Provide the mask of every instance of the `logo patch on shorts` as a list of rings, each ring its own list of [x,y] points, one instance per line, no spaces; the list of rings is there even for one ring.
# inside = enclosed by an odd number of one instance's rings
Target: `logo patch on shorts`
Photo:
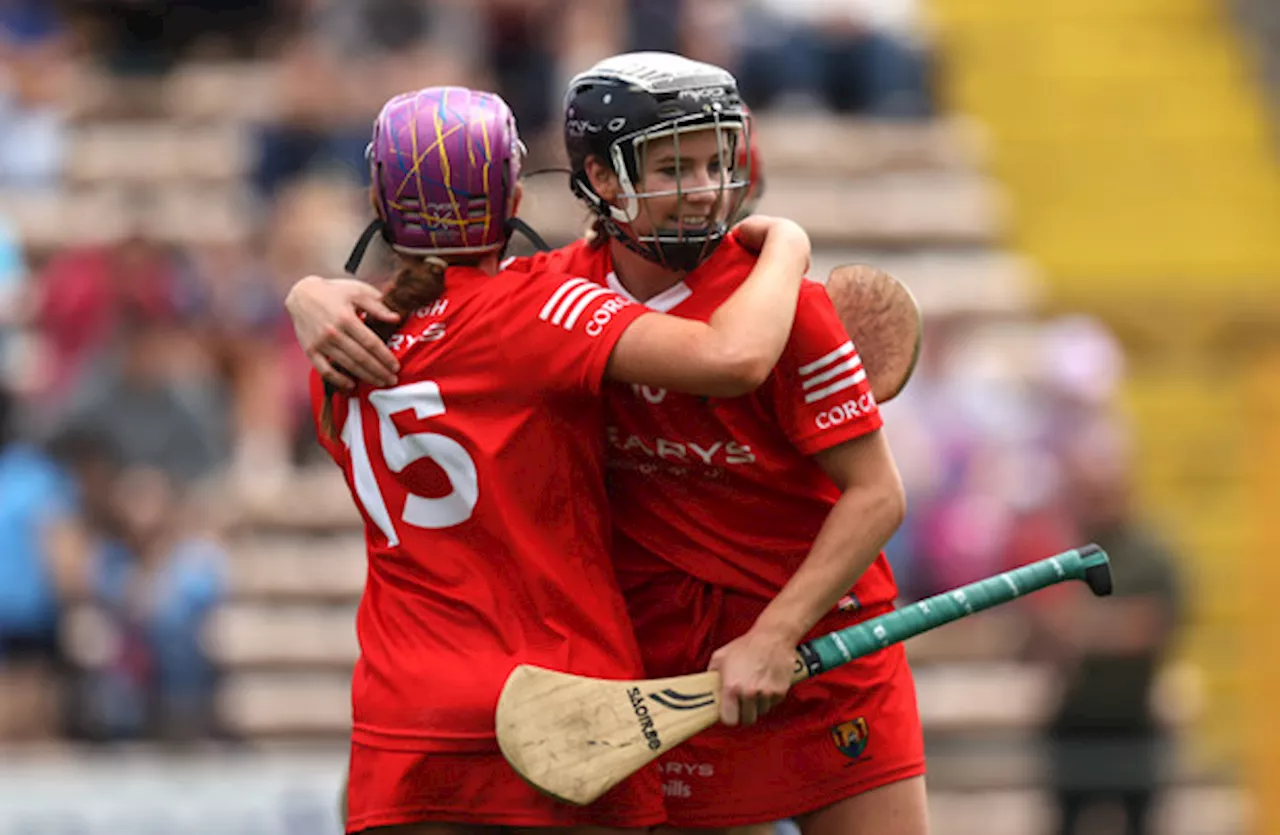
[[[867,746],[869,735],[868,725],[864,717],[858,717],[832,726],[830,733],[833,741],[838,750],[844,755],[853,759],[857,759],[864,753]]]

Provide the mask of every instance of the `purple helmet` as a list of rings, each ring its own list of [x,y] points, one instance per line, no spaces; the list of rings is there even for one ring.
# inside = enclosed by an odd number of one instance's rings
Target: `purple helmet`
[[[383,225],[383,236],[397,252],[415,255],[442,255],[482,254],[502,250],[509,240],[516,188],[525,151],[510,107],[497,95],[461,87],[429,87],[389,99],[377,117],[367,153],[378,214]]]

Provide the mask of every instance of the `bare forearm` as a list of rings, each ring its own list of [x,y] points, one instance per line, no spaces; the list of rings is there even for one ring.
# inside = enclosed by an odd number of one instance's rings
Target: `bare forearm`
[[[738,289],[717,309],[708,323],[715,332],[726,354],[745,357],[767,366],[765,373],[775,364],[789,338],[794,319],[799,291],[808,262],[807,247],[801,247],[789,234],[771,233],[751,273]]]
[[[797,643],[823,616],[831,611],[854,583],[871,565],[903,519],[904,508],[900,492],[867,488],[844,493],[827,518],[807,558],[788,583],[760,615],[754,627],[785,635],[792,644]]]

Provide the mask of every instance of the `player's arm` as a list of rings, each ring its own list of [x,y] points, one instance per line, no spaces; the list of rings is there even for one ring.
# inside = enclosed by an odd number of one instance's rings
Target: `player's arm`
[[[798,452],[813,458],[842,493],[815,538],[804,561],[746,634],[716,651],[709,666],[722,674],[722,718],[727,724],[750,723],[784,696],[792,679],[787,658],[794,659],[794,647],[822,616],[829,612],[878,555],[881,547],[900,523],[905,511],[905,498],[897,468],[881,428],[882,420],[860,352],[845,330],[831,300],[821,288],[807,285],[802,291],[793,335],[764,396],[778,425]]]
[[[903,520],[906,508],[905,491],[883,430],[878,430],[814,454],[817,462],[841,491],[841,496],[828,515],[805,561],[757,620],[754,628],[773,634],[793,648],[824,615],[830,612],[874,561]]]
[[[794,659],[794,649],[825,613],[830,613],[858,578],[869,568],[905,516],[906,498],[899,474],[882,430],[877,430],[816,453],[815,458],[842,494],[828,515],[804,562],[744,635],[714,653],[710,667],[721,672],[725,687],[721,704],[722,720],[727,724],[750,724],[784,697],[791,684],[791,672],[787,659]]]
[[[738,226],[740,239],[751,249],[762,240],[759,259],[749,276],[706,323],[655,313],[639,317],[629,325],[613,347],[605,375],[615,381],[656,386],[689,393],[723,397],[739,396],[755,390],[768,376],[787,343],[793,322],[800,285],[809,266],[810,244],[807,234],[795,223],[786,219],[757,217]]]

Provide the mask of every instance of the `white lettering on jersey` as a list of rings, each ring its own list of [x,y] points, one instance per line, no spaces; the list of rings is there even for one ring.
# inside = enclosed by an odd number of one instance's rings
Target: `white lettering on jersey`
[[[656,444],[656,453],[658,458],[685,460],[686,456],[686,451],[683,445],[669,441],[663,438],[658,438]]]
[[[724,446],[724,442],[717,442],[706,449],[704,449],[695,443],[690,442],[687,446],[691,450],[695,452],[699,458],[707,465],[711,465],[713,457],[720,448]]]
[[[805,404],[817,402],[833,394],[858,384],[866,379],[867,375],[851,341],[847,341],[836,349],[814,361],[802,366],[798,370],[805,396]]]
[[[430,318],[428,317],[443,315],[448,306],[448,299],[439,299],[428,307],[425,306],[418,309],[414,314],[419,318]]]
[[[616,296],[603,302],[592,315],[585,329],[588,335],[594,337],[599,335],[612,319],[613,315],[618,311],[631,304],[630,300]]]
[[[646,385],[632,384],[633,393],[638,397],[642,397],[647,402],[654,405],[661,404],[665,398],[667,391],[665,388],[653,388]]]
[[[568,331],[572,331],[587,308],[596,300],[603,296],[612,295],[612,291],[583,278],[574,278],[566,281],[554,292],[539,313],[539,319],[561,327]],[[598,336],[617,311],[629,303],[626,299],[610,298],[600,305],[587,321],[585,330],[589,336]]]
[[[692,464],[700,463],[709,466],[735,466],[756,463],[756,458],[750,446],[733,441],[718,441],[706,446],[687,441],[678,441],[662,438],[647,440],[636,435],[622,436],[617,427],[612,426],[608,428],[608,440],[615,448],[625,452],[638,452],[647,457],[671,463]]]
[[[856,399],[852,399],[818,414],[815,420],[816,427],[821,430],[829,429],[863,416],[874,410],[876,405],[872,393],[868,392]]]
[[[397,352],[410,348],[419,343],[441,341],[446,335],[446,327],[444,323],[438,322],[429,325],[418,335],[398,333],[393,335],[388,341],[388,345],[393,352]]]
[[[634,449],[638,449],[648,456],[655,457],[655,451],[647,446],[642,439],[633,435],[628,437],[626,441],[620,445],[621,450],[628,451]]]

